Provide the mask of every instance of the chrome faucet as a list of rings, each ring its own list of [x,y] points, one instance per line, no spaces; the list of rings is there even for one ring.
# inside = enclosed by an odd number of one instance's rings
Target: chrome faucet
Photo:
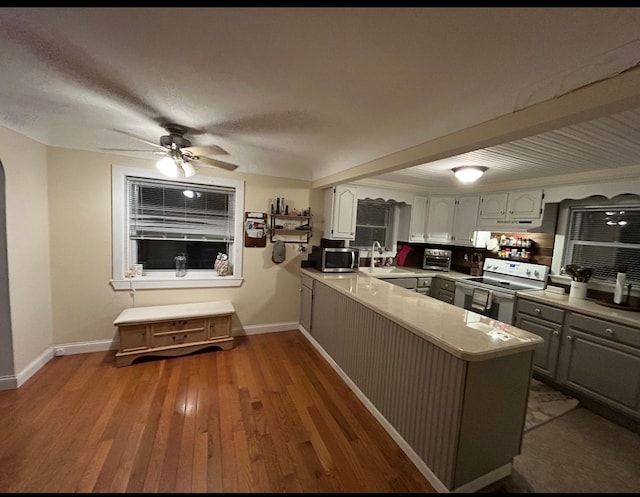
[[[381,242],[375,241],[374,241],[372,245],[370,257],[371,260],[370,265],[372,269],[375,267],[375,259],[376,255],[374,254],[377,246],[378,253],[380,258],[381,256],[383,260],[384,260],[384,256],[383,258],[382,255],[384,252],[383,248],[380,243]]]

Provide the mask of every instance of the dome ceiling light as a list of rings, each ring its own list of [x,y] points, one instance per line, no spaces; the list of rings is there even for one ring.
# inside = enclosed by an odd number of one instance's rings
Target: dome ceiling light
[[[452,171],[461,183],[469,184],[474,182],[480,178],[488,168],[483,166],[460,166],[452,169]]]

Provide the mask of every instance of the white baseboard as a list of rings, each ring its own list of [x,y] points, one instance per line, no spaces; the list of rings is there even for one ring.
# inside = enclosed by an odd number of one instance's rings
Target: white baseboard
[[[263,325],[256,325],[237,328],[232,329],[232,336],[252,335],[265,333],[285,331],[298,329],[298,322],[289,322],[285,323],[278,323]]]
[[[16,375],[11,375],[0,377],[0,391],[19,388],[23,384],[51,359],[55,356],[69,355],[112,350],[118,350],[119,341],[116,336],[114,339],[100,340],[95,341],[57,344],[47,349],[42,353],[20,372]],[[235,328],[231,331],[233,336],[253,335],[265,333],[276,332],[298,329],[298,322],[288,322],[286,323],[277,323],[262,325],[258,325]]]

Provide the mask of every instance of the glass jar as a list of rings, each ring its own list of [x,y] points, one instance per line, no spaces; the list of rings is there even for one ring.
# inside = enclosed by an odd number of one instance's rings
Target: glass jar
[[[185,255],[184,254],[180,254],[173,259],[176,261],[176,277],[184,277],[186,274],[186,263],[187,259]]]

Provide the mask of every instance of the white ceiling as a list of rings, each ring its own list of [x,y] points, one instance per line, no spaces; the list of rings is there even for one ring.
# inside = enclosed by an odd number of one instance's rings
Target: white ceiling
[[[640,8],[204,8],[0,8],[0,124],[50,146],[96,151],[106,148],[149,148],[124,132],[157,143],[165,132],[159,124],[173,122],[190,127],[193,145],[221,145],[230,155],[215,157],[241,166],[236,171],[315,180],[346,172],[361,165],[560,96],[635,68],[640,61]],[[492,184],[572,174],[640,164],[640,112],[631,109],[616,115],[400,171],[387,172],[375,179],[416,186],[448,188],[454,185],[450,167],[471,162],[491,167],[481,181]],[[133,151],[122,155],[153,157]]]

